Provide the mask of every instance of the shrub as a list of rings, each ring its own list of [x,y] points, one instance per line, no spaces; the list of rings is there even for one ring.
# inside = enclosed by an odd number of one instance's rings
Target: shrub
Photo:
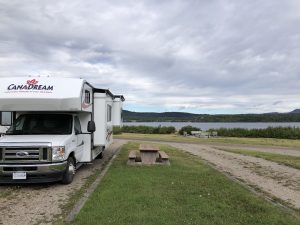
[[[121,132],[128,133],[134,133],[151,134],[168,134],[175,133],[176,130],[175,127],[171,126],[167,127],[163,127],[159,126],[158,127],[144,126],[124,126],[121,128]]]
[[[114,126],[113,129],[113,134],[122,134],[122,128],[119,126]]]
[[[160,127],[159,132],[161,134],[169,134],[177,132],[176,131],[175,127],[171,126],[167,126],[169,127]]]
[[[185,133],[183,132],[187,132],[187,134],[191,135],[191,131],[201,131],[201,129],[196,127],[190,126],[186,126],[182,127],[179,131],[179,134],[182,135]]]

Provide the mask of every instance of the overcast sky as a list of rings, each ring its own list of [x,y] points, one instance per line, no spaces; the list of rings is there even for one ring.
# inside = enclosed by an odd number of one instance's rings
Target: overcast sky
[[[45,75],[68,77],[81,77],[100,88],[108,88],[115,94],[123,94],[126,99],[124,108],[133,111],[179,111],[214,114],[223,113],[256,113],[277,111],[281,112],[290,111],[300,106],[300,0],[294,0],[161,0],[137,1],[125,0],[64,0],[58,1],[0,0],[0,76]]]

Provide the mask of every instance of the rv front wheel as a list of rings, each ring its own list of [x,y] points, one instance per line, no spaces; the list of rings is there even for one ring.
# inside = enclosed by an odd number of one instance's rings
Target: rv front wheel
[[[101,152],[97,157],[97,159],[102,159],[103,157],[103,152]]]
[[[76,170],[75,166],[75,162],[73,157],[69,157],[67,161],[67,167],[65,172],[63,176],[62,183],[64,184],[68,184],[72,183]]]
[[[102,146],[102,150],[101,153],[95,158],[98,159],[102,159],[103,157],[103,153],[105,148],[103,147]]]

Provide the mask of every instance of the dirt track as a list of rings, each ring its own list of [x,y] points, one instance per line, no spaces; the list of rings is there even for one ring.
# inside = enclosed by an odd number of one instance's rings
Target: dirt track
[[[101,170],[108,161],[122,144],[127,141],[116,140],[104,153],[103,159],[96,159],[93,164],[85,165],[78,170],[76,175],[72,184],[66,186],[59,183],[50,184],[28,185],[17,186],[15,185],[10,185],[0,186],[0,192],[4,193],[6,194],[0,195],[0,225],[15,225],[20,224],[24,225],[41,224],[50,224],[62,215],[64,206],[69,200],[72,194],[83,186],[87,178],[97,170]]]
[[[226,149],[226,148],[237,149],[241,149],[257,151],[273,153],[278,154],[295,156],[300,157],[300,149],[294,148],[283,147],[273,146],[272,147],[268,146],[256,146],[244,145],[240,145],[234,144],[236,145],[224,144],[217,144],[219,145],[214,144],[210,144],[211,146],[216,148],[220,147]]]
[[[258,188],[269,195],[271,197],[280,199],[294,208],[300,209],[300,170],[286,166],[277,164],[277,163],[254,157],[222,151],[210,145],[189,144],[167,143],[175,147],[191,153],[200,157],[212,164],[219,170],[227,173],[251,186]],[[277,147],[275,153],[286,154],[291,151],[293,155],[297,155],[300,150],[291,149],[290,151],[286,148],[281,151]],[[260,151],[272,152],[272,148],[254,147],[248,147],[250,146],[242,148]],[[230,146],[226,145],[227,149]]]

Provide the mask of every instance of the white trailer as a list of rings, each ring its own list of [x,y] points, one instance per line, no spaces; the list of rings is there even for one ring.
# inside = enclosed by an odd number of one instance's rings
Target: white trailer
[[[102,157],[103,152],[113,141],[112,133],[114,125],[122,126],[121,112],[124,99],[123,95],[114,95],[107,89],[95,88],[83,79],[39,77],[19,77],[15,78],[0,78],[0,95],[1,127],[5,127],[2,121],[7,121],[11,112],[13,124],[0,139],[0,183],[25,183],[61,181],[67,184],[72,182],[76,170],[81,164],[91,162],[97,157]]]

